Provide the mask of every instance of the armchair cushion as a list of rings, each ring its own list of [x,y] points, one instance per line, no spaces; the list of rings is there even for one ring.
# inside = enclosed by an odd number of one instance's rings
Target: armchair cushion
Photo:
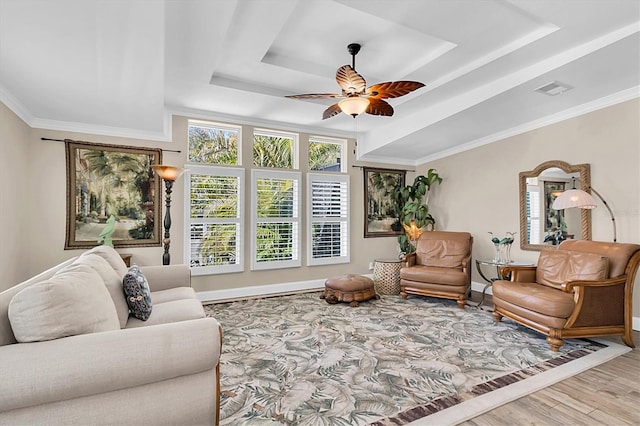
[[[146,278],[137,265],[133,265],[125,275],[123,279],[123,288],[126,300],[127,303],[132,314],[137,318],[143,321],[147,320],[151,314],[152,308],[152,301],[148,283]]]
[[[543,250],[540,254],[536,271],[536,282],[558,289],[562,289],[562,285],[570,281],[583,280],[600,280],[608,278],[609,266],[609,262],[608,258],[594,253],[576,252],[567,250]]]
[[[526,309],[532,311],[548,316],[565,319],[569,317],[575,308],[575,304],[573,294],[535,283],[521,282],[516,284],[506,281],[496,281],[493,285],[492,291],[495,298]]]
[[[469,255],[470,249],[469,238],[460,238],[452,232],[453,236],[448,235],[442,239],[427,239],[419,240],[416,250],[416,263],[422,265],[449,268],[461,268],[464,266],[463,262]]]
[[[408,281],[432,283],[437,283],[442,285],[457,286],[468,286],[468,274],[461,268],[450,268],[419,265],[414,265],[414,266],[401,269],[401,278]]]
[[[115,306],[99,274],[88,265],[72,264],[61,270],[49,279],[26,288],[15,295],[9,304],[8,314],[14,335],[18,342],[31,342],[51,340],[65,337],[121,329]]]

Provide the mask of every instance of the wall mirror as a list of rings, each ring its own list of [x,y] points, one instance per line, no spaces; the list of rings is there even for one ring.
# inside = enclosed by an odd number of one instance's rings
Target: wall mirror
[[[562,161],[548,161],[539,165],[533,170],[519,173],[520,214],[520,246],[522,250],[538,250],[557,244],[565,239],[576,239],[591,240],[591,210],[579,209],[553,210],[551,206],[556,197],[566,189],[572,189],[575,182],[575,187],[590,192],[590,164],[584,164],[572,165]]]

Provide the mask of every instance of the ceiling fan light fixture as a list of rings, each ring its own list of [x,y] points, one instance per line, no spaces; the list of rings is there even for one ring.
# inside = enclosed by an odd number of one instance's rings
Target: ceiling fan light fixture
[[[352,96],[341,100],[338,104],[342,112],[355,118],[355,117],[364,112],[365,112],[370,103],[369,99],[357,96]]]

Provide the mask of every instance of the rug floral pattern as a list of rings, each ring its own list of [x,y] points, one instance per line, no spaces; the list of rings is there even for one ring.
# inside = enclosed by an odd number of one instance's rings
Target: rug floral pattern
[[[270,298],[204,306],[208,315],[216,318],[222,324],[224,339],[221,366],[221,425],[364,425],[441,397],[469,391],[474,385],[545,361],[588,344],[579,340],[568,341],[557,354],[552,352],[543,336],[508,321],[496,324],[490,313],[469,307],[460,310],[454,301],[415,296],[405,300],[395,295],[362,303],[356,309],[345,304],[330,305],[319,298],[320,292]]]

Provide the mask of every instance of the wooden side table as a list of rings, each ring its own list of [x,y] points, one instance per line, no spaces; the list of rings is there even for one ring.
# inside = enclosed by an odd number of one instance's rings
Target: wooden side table
[[[386,295],[400,295],[400,270],[403,265],[403,261],[399,259],[376,259],[374,265],[374,285],[376,293]]]
[[[127,267],[129,267],[131,266],[131,262],[132,254],[128,253],[119,253],[120,255]]]

